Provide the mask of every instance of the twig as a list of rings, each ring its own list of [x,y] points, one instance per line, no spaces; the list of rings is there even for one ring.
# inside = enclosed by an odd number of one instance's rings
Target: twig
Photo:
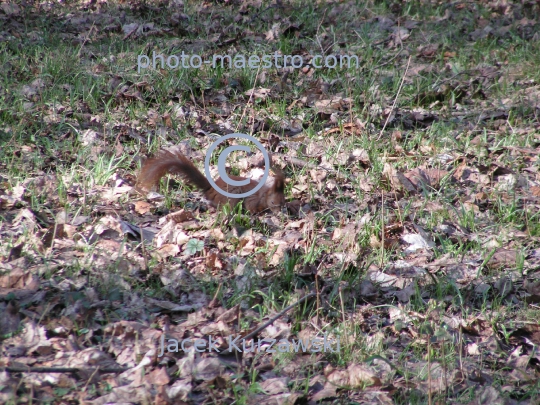
[[[315,278],[316,298],[316,324],[319,325],[319,319],[320,301],[320,296],[318,278],[319,280],[318,274],[315,274]]]
[[[333,173],[337,170],[320,166],[299,158],[289,156],[284,154],[278,153],[274,153],[273,156],[280,157],[287,163],[300,168],[306,167],[310,169],[319,170],[325,170],[326,172]]]
[[[244,367],[243,356],[241,356],[239,352],[235,350],[235,355],[236,361],[238,365],[237,372],[240,376]],[[238,330],[241,330],[241,307],[242,306],[238,305],[237,315],[238,325]]]
[[[384,262],[384,249],[385,237],[384,232],[385,234],[384,215],[384,190],[381,190],[382,195],[381,200],[381,263],[381,267],[383,266]]]
[[[147,271],[149,269],[148,265],[148,261],[146,252],[145,245],[143,230],[141,226],[139,224],[139,229],[141,236],[141,245],[142,253],[144,264],[145,271]]]
[[[339,288],[339,292],[340,302],[342,314],[342,320],[345,328],[346,324],[346,319],[344,305],[342,293],[342,289],[340,285]]]
[[[249,96],[248,102],[247,102],[240,118],[239,123],[236,128],[237,132],[239,128],[245,115],[248,108],[254,97],[255,89],[257,85],[257,82],[258,78],[261,67],[259,64],[258,70],[257,70],[254,82],[254,86]]]
[[[7,367],[0,367],[0,371],[4,371],[16,373],[75,373],[84,371],[87,372],[91,372],[95,373],[97,371],[104,373],[120,373],[124,372],[128,370],[128,368],[82,368],[60,367],[19,367],[9,366]]]
[[[327,9],[325,8],[323,15],[318,24],[317,29],[315,36],[315,37],[323,55],[326,55],[326,52],[321,43],[319,39],[319,31],[323,23],[323,21],[326,15]],[[330,49],[332,48],[328,48],[326,49]],[[332,46],[334,45],[333,43]]]
[[[400,55],[403,50],[403,47],[401,47],[401,48],[397,53],[397,54],[392,57],[392,58],[385,62],[374,67],[373,69],[378,69],[392,62]],[[357,35],[359,34],[355,31],[357,34]]]
[[[87,389],[89,384],[93,379],[96,374],[99,370],[99,368],[96,368],[92,374],[88,379],[82,391],[83,393],[86,392]]]
[[[459,369],[462,375],[466,375],[464,374],[463,365],[463,360],[462,356],[463,352],[463,341],[462,330],[462,326],[460,323],[458,333],[458,345],[459,365]]]
[[[442,358],[443,370],[445,389],[445,397],[447,396],[448,392],[448,386],[447,367],[445,353],[444,346],[445,348],[445,345],[444,338],[441,345]]]
[[[377,139],[377,142],[381,138],[392,114],[394,110],[398,99],[402,89],[406,75],[407,74],[411,59],[410,55],[408,61],[406,68],[406,69],[402,77],[401,83],[393,103],[391,110]]]
[[[284,309],[279,313],[268,321],[263,324],[247,335],[243,337],[244,340],[248,340],[257,335],[261,331],[281,317],[287,312],[291,309],[295,307],[303,302],[309,298],[316,296],[318,294],[315,292],[308,294],[300,299],[296,302],[290,305]]]
[[[431,347],[430,343],[431,341],[431,337],[428,333],[427,340],[427,346],[428,354],[427,352],[428,368],[428,405],[432,405],[432,401],[431,382],[432,384],[431,377]]]
[[[218,295],[221,289],[222,285],[222,283],[220,283],[215,293],[213,298],[210,302],[208,306],[211,308],[212,308],[215,306],[217,306],[217,301]]]
[[[505,146],[504,145],[503,150],[504,148],[517,151],[521,153],[535,155],[539,155],[540,153],[540,151],[535,149],[536,150],[528,150],[527,148],[523,148],[511,146]]]
[[[393,183],[391,181],[390,183],[391,187],[394,194],[395,202],[398,210],[398,214],[399,220],[401,225],[403,225],[403,220],[400,207],[399,202],[397,195],[396,188],[395,188]]]
[[[273,8],[283,8],[283,6],[280,1],[276,1],[276,4],[272,4],[261,11],[249,17],[252,22],[255,18],[260,18],[260,15]]]
[[[79,50],[77,54],[77,57],[80,58],[82,50],[83,49],[91,34],[95,27],[95,22],[93,22],[91,27],[83,41]],[[136,29],[129,34],[130,36]]]

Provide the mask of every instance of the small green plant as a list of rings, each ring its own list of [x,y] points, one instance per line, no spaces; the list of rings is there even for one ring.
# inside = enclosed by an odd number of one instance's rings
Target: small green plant
[[[204,242],[197,239],[190,239],[187,243],[184,250],[187,254],[191,256],[197,254],[195,253],[201,252],[204,248]]]

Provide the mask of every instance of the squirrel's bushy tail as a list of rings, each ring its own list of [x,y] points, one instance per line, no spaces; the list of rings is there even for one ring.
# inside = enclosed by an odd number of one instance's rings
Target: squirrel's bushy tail
[[[187,157],[179,153],[173,153],[167,150],[160,150],[154,157],[145,161],[143,165],[136,184],[143,189],[150,190],[157,186],[161,178],[167,173],[179,175],[189,184],[196,187],[205,193],[212,187],[207,179]]]

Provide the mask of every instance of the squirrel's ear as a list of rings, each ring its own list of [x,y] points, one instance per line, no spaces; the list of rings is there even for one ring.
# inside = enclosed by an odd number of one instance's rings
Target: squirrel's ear
[[[272,170],[274,171],[276,175],[274,178],[274,185],[273,187],[276,192],[281,192],[281,194],[284,190],[285,184],[285,176],[281,169],[274,167]]]
[[[277,192],[281,192],[281,194],[284,190],[285,184],[284,178],[278,177],[274,179],[274,190]]]

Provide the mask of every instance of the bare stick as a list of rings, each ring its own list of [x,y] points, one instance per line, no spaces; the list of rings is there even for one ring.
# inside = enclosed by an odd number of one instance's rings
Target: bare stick
[[[99,368],[96,368],[92,374],[88,379],[82,391],[83,393],[86,392],[87,389],[89,384],[92,380],[96,374],[99,370]]]
[[[346,321],[344,305],[343,299],[341,285],[339,288],[339,294],[341,307],[342,313],[342,318],[344,326],[346,326]]]
[[[427,346],[428,354],[427,352],[428,368],[428,405],[432,405],[431,380],[431,351],[430,353],[431,347],[430,343],[431,339],[431,337],[429,334],[427,337]]]
[[[383,267],[384,261],[384,248],[385,238],[384,231],[385,233],[384,218],[384,190],[381,190],[382,195],[381,212],[381,267]]]
[[[143,230],[141,226],[139,224],[139,229],[141,236],[141,245],[142,253],[145,269],[146,270],[148,270],[149,269],[148,265],[148,261],[146,252],[145,245]]]
[[[319,278],[317,274],[315,274],[315,278],[316,298],[316,321],[317,327],[319,324],[319,319],[320,301],[320,295],[318,281]]]
[[[244,340],[248,340],[256,335],[261,331],[281,317],[291,309],[302,303],[309,298],[316,296],[318,294],[315,292],[308,294],[303,297],[296,302],[290,305],[284,309],[279,313],[268,321],[262,325],[258,327],[253,331],[247,335],[243,337]]]
[[[403,86],[406,74],[407,74],[411,59],[411,56],[410,56],[407,64],[406,69],[402,77],[401,83],[393,103],[391,110],[377,139],[377,142],[381,138],[392,114],[394,110]]]
[[[251,92],[247,103],[246,104],[239,121],[239,123],[236,128],[237,132],[241,123],[252,100],[254,98],[255,88],[257,85],[257,81],[259,76],[260,68],[260,64],[257,70],[253,88]]]
[[[129,370],[126,368],[82,368],[60,367],[16,367],[13,366],[9,367],[0,367],[0,371],[4,371],[16,373],[73,373],[85,371],[90,372],[94,372],[98,371],[104,373],[121,373]]]

